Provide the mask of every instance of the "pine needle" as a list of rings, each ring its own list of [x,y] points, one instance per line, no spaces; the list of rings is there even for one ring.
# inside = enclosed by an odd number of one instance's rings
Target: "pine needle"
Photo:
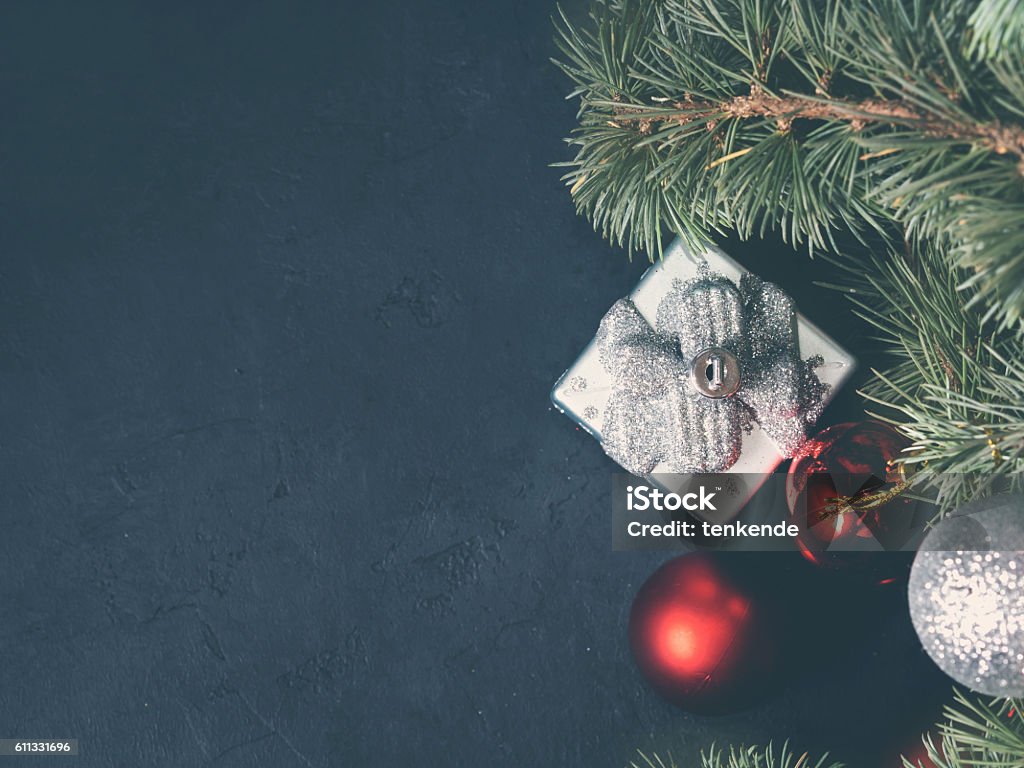
[[[706,166],[706,170],[709,170],[737,158],[745,155],[752,151],[753,147],[749,147],[735,151],[717,159]]]

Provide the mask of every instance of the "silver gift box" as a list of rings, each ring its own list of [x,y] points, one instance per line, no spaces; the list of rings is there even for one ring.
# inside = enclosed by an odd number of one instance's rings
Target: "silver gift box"
[[[551,396],[554,405],[600,442],[602,438],[603,416],[612,391],[612,378],[601,363],[596,343],[592,341],[554,386]],[[695,278],[702,263],[706,263],[711,271],[723,274],[737,284],[746,270],[717,248],[711,247],[702,254],[694,254],[677,239],[667,250],[662,260],[647,270],[629,297],[645,320],[654,328],[659,304],[677,280],[687,281]],[[830,387],[824,397],[826,404],[855,370],[855,360],[850,354],[801,314],[796,313],[796,323],[800,357],[805,359],[818,355],[825,362],[814,370],[819,379]],[[749,499],[763,480],[786,458],[755,421],[749,433],[744,435],[739,457],[726,472],[743,476],[745,487],[741,495]],[[645,479],[668,490],[683,486],[687,482],[660,463]]]

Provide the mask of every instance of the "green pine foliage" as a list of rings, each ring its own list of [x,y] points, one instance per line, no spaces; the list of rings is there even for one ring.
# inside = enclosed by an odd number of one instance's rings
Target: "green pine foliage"
[[[1020,768],[1024,763],[1024,700],[1004,699],[992,701],[970,699],[957,690],[953,704],[945,709],[943,721],[937,725],[935,736],[925,736],[924,743],[928,758],[938,768]],[[639,758],[629,764],[629,768],[845,768],[842,763],[831,761],[827,755],[816,759],[790,749],[787,743],[777,750],[770,744],[766,747],[741,747],[725,751],[716,747],[700,755],[699,760],[678,762],[670,756],[664,757],[639,753]],[[919,768],[920,763],[903,758],[904,768]]]
[[[784,744],[781,749],[775,749],[770,743],[766,748],[754,747],[733,748],[727,751],[714,747],[700,755],[700,768],[843,768],[842,764],[828,760],[827,755],[815,760],[810,759],[806,753],[798,755],[789,749],[788,744]],[[687,768],[692,765],[697,768],[697,763],[678,763],[670,756],[665,759],[657,755],[650,756],[640,753],[638,761],[630,762],[630,768]]]
[[[847,262],[858,311],[874,324],[894,358],[865,390],[878,413],[895,422],[915,442],[906,459],[940,473],[991,473],[989,478],[943,478],[944,507],[1024,470],[1024,42],[1024,3],[1011,0],[592,0],[589,20],[577,26],[562,15],[557,23],[562,68],[575,84],[571,96],[579,99],[579,125],[568,141],[576,151],[564,177],[579,211],[611,242],[658,257],[670,233],[696,247],[728,231],[749,239],[775,233],[794,245]],[[852,236],[861,243],[853,252],[846,244]]]
[[[973,303],[977,288],[960,289],[964,274],[950,267],[941,251],[933,247],[911,252],[883,252],[848,274],[844,288],[855,305],[855,312],[872,326],[887,353],[883,369],[873,369],[874,377],[862,391],[869,402],[869,414],[897,424],[915,445],[904,461],[918,469],[920,485],[932,484],[941,510],[946,511],[970,499],[1002,490],[1018,490],[1024,487],[1024,361],[1020,336],[984,319],[984,313]]]
[[[969,20],[971,35],[968,50],[969,55],[985,59],[1002,59],[1010,63],[1014,58],[1019,60],[1024,53],[1021,47],[1024,40],[1024,16],[1020,13],[1019,0],[987,0],[979,3]]]
[[[1024,699],[1007,699],[991,701],[972,700],[957,691],[954,704],[946,708],[944,722],[939,725],[937,740],[926,736],[925,743],[928,756],[937,768],[1018,768],[1024,764]],[[918,768],[917,764],[904,759],[904,768]]]

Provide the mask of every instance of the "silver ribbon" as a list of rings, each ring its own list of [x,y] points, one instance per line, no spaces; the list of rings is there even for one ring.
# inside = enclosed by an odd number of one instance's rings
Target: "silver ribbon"
[[[744,435],[756,421],[785,457],[790,457],[806,438],[807,428],[819,417],[828,388],[813,371],[822,364],[821,358],[800,359],[793,301],[778,287],[745,272],[738,286],[722,274],[711,272],[705,262],[694,280],[676,280],[657,308],[656,328],[651,327],[628,298],[618,301],[603,318],[596,338],[601,362],[613,379],[612,394],[606,407],[601,443],[608,455],[633,474],[647,475],[663,462],[669,471],[683,473],[725,471],[738,460]],[[707,348],[721,348],[739,360],[740,378],[738,389],[729,397],[708,397],[693,384],[693,360]]]

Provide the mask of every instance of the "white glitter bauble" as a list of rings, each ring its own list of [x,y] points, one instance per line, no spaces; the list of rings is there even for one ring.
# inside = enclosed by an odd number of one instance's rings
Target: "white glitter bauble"
[[[940,668],[958,682],[978,692],[999,697],[1024,697],[1024,496],[1004,495],[970,503],[936,526],[925,538],[914,562],[908,586],[911,619],[924,648]]]

